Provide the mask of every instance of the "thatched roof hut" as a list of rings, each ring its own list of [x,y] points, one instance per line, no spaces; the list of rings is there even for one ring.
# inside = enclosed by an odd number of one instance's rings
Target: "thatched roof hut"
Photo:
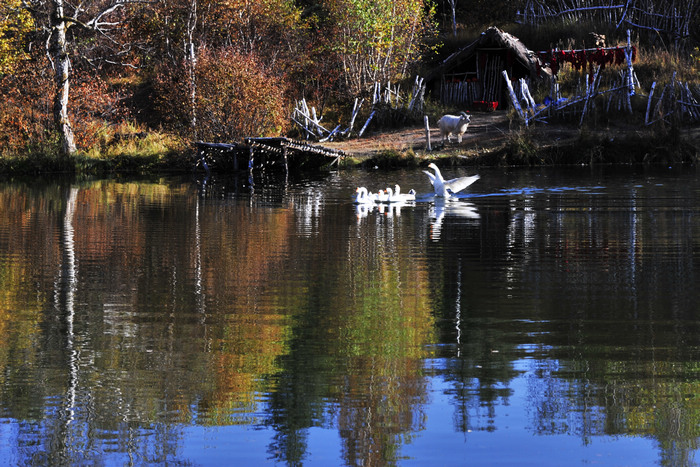
[[[433,91],[433,95],[437,95],[446,104],[462,105],[467,107],[478,106],[482,102],[496,102],[501,109],[506,107],[508,96],[505,90],[505,84],[501,71],[506,70],[511,80],[524,78],[532,82],[544,76],[548,71],[540,68],[537,55],[526,47],[518,38],[495,27],[489,27],[476,41],[456,51],[437,66],[425,79]]]

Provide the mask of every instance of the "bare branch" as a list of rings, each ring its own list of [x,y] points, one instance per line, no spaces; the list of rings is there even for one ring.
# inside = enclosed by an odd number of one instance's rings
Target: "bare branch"
[[[104,16],[108,15],[124,5],[124,4],[128,2],[118,0],[116,4],[110,6],[101,12],[96,15],[92,20],[87,23],[88,27],[94,29],[98,29],[99,27],[100,21]]]

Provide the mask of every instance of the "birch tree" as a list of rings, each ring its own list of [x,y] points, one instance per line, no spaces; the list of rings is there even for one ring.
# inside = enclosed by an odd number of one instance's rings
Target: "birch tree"
[[[189,11],[187,23],[186,58],[188,64],[189,86],[189,91],[191,114],[190,125],[195,139],[197,139],[197,113],[196,109],[197,89],[196,84],[197,56],[194,38],[197,22],[197,0],[190,0]]]
[[[53,111],[54,121],[61,140],[61,150],[64,155],[70,155],[76,152],[76,145],[70,115],[70,93],[72,70],[72,54],[80,54],[88,60],[102,60],[114,64],[123,63],[131,48],[128,41],[124,42],[121,37],[127,15],[127,8],[136,4],[148,4],[142,0],[100,0],[84,3],[73,3],[62,0],[21,0],[23,8],[31,13],[35,23],[42,34],[44,46],[53,71],[54,79]],[[105,45],[100,48],[97,44]]]
[[[457,35],[456,11],[456,0],[447,0],[450,6],[451,10],[452,26],[453,36],[456,37]]]
[[[384,82],[403,78],[406,70],[420,59],[425,38],[432,30],[430,21],[435,11],[422,0],[329,0],[328,4],[331,35],[330,47],[340,60],[347,88],[354,94],[358,94],[372,86],[375,81]]]
[[[295,72],[308,62],[305,54],[303,35],[305,28],[300,11],[291,0],[172,0],[158,4],[153,15],[138,19],[139,35],[147,38],[152,49],[156,51],[149,63],[154,82],[154,104],[169,128],[195,138],[231,138],[250,130],[248,135],[268,132],[280,127],[277,113],[285,108],[284,100],[277,99],[279,90],[288,89]],[[257,95],[251,87],[270,93],[270,101],[281,107],[270,114],[269,121],[259,119],[257,110],[252,105],[244,106],[237,100],[243,98],[257,103]],[[260,109],[268,109],[267,103],[262,103]],[[260,79],[259,84],[255,85],[254,75]],[[236,61],[240,62],[236,73]]]

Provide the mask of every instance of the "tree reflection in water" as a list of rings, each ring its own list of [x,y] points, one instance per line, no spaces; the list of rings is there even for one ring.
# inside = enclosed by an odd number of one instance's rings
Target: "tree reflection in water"
[[[199,462],[212,453],[205,447],[188,451],[197,438],[190,429],[237,428],[271,432],[263,453],[245,452],[245,438],[211,436],[210,444],[246,456],[295,465],[326,457],[351,465],[399,464],[410,446],[440,442],[441,431],[433,433],[429,412],[450,413],[451,432],[465,434],[453,454],[437,451],[430,455],[446,462],[479,452],[468,440],[477,433],[505,439],[512,423],[528,436],[571,437],[582,440],[582,458],[597,438],[655,439],[659,451],[646,460],[668,465],[693,464],[700,426],[696,401],[700,331],[696,315],[698,254],[697,185],[692,174],[675,174],[659,183],[647,176],[577,177],[575,183],[544,173],[494,171],[481,179],[479,190],[443,205],[424,196],[406,206],[356,212],[346,194],[364,181],[345,174],[276,189],[238,187],[210,181],[201,191],[187,179],[146,182],[100,181],[46,186],[4,183],[0,190],[0,361],[3,367],[2,408],[9,430],[3,439],[12,452],[3,456],[12,463],[133,463]],[[317,429],[337,433],[337,439],[320,454],[313,440]],[[505,408],[525,413],[523,427],[501,415]],[[399,181],[409,187],[424,178],[418,175]]]

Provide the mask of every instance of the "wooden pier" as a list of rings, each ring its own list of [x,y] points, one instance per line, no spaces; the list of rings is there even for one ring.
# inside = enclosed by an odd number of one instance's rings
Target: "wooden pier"
[[[329,148],[283,137],[245,138],[242,143],[220,143],[196,142],[197,154],[197,164],[202,166],[207,172],[211,171],[224,172],[279,170],[284,172],[314,170],[337,163],[347,155],[342,151]]]

